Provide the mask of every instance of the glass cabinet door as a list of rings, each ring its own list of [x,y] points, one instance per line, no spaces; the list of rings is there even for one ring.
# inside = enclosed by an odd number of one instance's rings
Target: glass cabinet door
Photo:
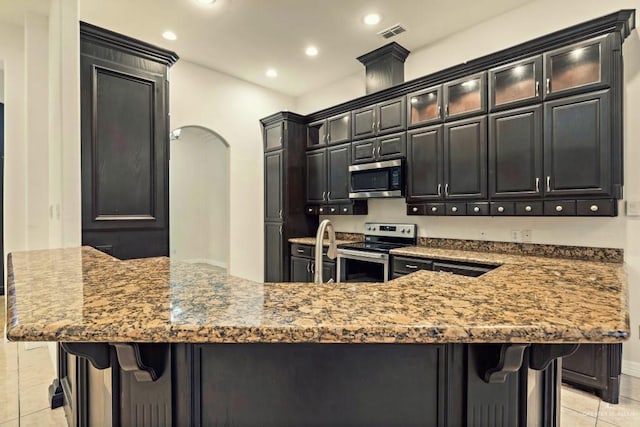
[[[282,147],[283,127],[283,122],[279,122],[265,127],[264,132],[265,151],[269,151],[281,148]]]
[[[328,119],[328,135],[327,142],[330,144],[334,144],[351,140],[351,132],[350,113],[346,113],[336,116],[332,117]]]
[[[441,95],[442,91],[441,86],[437,86],[423,90],[407,95],[407,127],[413,127],[438,122],[442,120]]]
[[[572,93],[576,93],[609,86],[610,50],[609,36],[603,36],[556,50],[545,54],[545,96],[549,98],[555,95],[564,95]]]
[[[489,89],[490,107],[491,111],[519,106],[541,100],[541,94],[540,82],[542,73],[541,67],[542,60],[540,56],[528,59],[489,70]]]
[[[483,72],[444,84],[445,108],[445,116],[446,120],[458,119],[486,112],[486,73]]]
[[[316,148],[324,146],[327,142],[327,124],[326,120],[321,120],[316,122],[310,123],[307,128],[307,148]]]

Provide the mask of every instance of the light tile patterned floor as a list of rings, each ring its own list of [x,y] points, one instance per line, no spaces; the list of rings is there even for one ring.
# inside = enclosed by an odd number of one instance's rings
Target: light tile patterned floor
[[[0,319],[3,325],[0,341],[0,427],[28,426],[47,427],[67,426],[63,408],[49,410],[48,387],[56,374],[46,346],[26,350],[24,343],[12,343],[6,341],[4,332],[5,316],[4,308],[5,298],[0,295]],[[565,427],[635,427],[640,426],[640,378],[623,375],[621,381],[621,396],[619,405],[611,405],[588,393],[568,386],[563,386],[561,397],[562,406],[560,426]]]

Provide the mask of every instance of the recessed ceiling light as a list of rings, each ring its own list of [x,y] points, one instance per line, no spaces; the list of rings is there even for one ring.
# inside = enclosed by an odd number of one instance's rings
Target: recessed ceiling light
[[[314,46],[308,46],[305,51],[306,55],[311,56],[317,56],[318,54],[318,49]]]
[[[197,0],[198,3],[205,5],[211,4],[215,2],[217,0]]]
[[[372,14],[367,14],[363,19],[364,23],[372,26],[377,24],[381,21],[381,17],[380,15],[375,13],[370,13]]]
[[[163,31],[162,37],[168,40],[169,40],[173,41],[177,39],[177,35],[174,32],[170,31],[165,31],[164,33]]]
[[[266,70],[266,73],[265,73],[267,77],[274,78],[278,76],[278,74],[276,70],[272,68],[270,68]]]

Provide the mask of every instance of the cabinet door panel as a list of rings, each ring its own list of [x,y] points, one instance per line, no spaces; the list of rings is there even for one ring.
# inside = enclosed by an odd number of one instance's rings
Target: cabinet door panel
[[[323,263],[322,267],[323,273],[323,282],[327,283],[330,279],[333,282],[337,281],[336,280],[336,266],[335,262],[329,262],[325,260]]]
[[[374,140],[365,140],[365,141],[352,142],[352,160],[353,164],[370,162],[375,159],[375,154],[374,149],[376,145]]]
[[[353,127],[352,134],[354,139],[356,138],[369,137],[375,135],[375,126],[374,122],[375,114],[375,106],[369,106],[352,112],[352,117]]]
[[[350,113],[345,113],[328,119],[328,144],[335,144],[348,141],[351,139],[351,132]]]
[[[407,169],[408,199],[415,200],[441,199],[442,191],[443,175],[442,171],[443,151],[443,125],[438,125],[422,129],[417,129],[407,133],[408,140],[407,161]]]
[[[538,56],[489,70],[489,96],[490,110],[494,111],[507,108],[511,108],[541,100],[542,96],[541,84],[542,74],[542,56]]]
[[[376,119],[378,122],[377,126],[378,130],[378,134],[381,134],[395,132],[404,129],[405,117],[405,98],[402,97],[379,104],[377,111],[377,115]]]
[[[482,72],[474,75],[466,77],[444,84],[445,110],[445,115],[447,121],[471,116],[486,112],[486,73]]]
[[[307,203],[321,203],[325,201],[326,189],[326,149],[321,149],[319,150],[308,152],[306,156],[306,172],[307,170],[306,195]]]
[[[275,222],[271,223],[265,223],[265,282],[284,282],[286,279],[284,275],[285,258],[282,229],[283,225],[281,222]]]
[[[487,171],[486,164],[487,158],[486,117],[467,120],[446,124],[444,128],[444,171],[445,195],[448,199],[465,198],[485,198],[487,194]]]
[[[377,153],[376,160],[388,160],[398,158],[404,158],[406,155],[406,144],[405,133],[403,133],[377,138]]]
[[[542,109],[540,105],[490,115],[489,140],[489,188],[491,197],[507,197],[540,196],[543,175],[542,146]]]
[[[281,150],[265,154],[265,221],[280,221],[284,209],[283,202],[282,186],[283,178],[283,152]]]
[[[308,125],[307,132],[307,148],[318,148],[322,146],[326,145],[327,129],[327,124],[326,120],[320,120],[322,121],[315,122]]]
[[[310,260],[306,258],[296,257],[291,256],[290,261],[290,282],[309,282],[310,273],[309,270]]]
[[[602,88],[609,86],[610,82],[611,52],[610,39],[613,35],[608,35],[589,40],[549,52],[544,55],[545,69],[545,98],[550,98]]]
[[[281,148],[282,148],[283,126],[283,122],[278,123],[265,127],[265,135],[264,139],[265,143],[265,151],[275,150]]]
[[[331,203],[342,203],[349,200],[349,177],[348,168],[351,163],[351,145],[350,143],[328,148],[327,151],[328,158],[327,179],[328,184],[327,188],[328,192],[327,197],[327,201]]]
[[[407,96],[407,108],[408,112],[407,119],[407,127],[413,127],[442,121],[442,87],[438,86],[413,93]]]
[[[610,112],[609,90],[546,102],[545,107],[545,139],[544,143],[545,159],[545,181],[546,193],[554,195],[611,195],[611,151]]]

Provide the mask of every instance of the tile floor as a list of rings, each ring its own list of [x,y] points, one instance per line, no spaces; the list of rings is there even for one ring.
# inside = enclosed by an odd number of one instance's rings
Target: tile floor
[[[5,298],[0,295],[0,319],[3,325],[0,341],[0,427],[29,426],[67,426],[63,408],[49,410],[48,388],[56,374],[49,355],[48,347],[44,346],[28,349],[24,343],[12,343],[6,341],[4,332],[5,316]],[[623,375],[621,385],[621,396],[619,405],[612,405],[601,401],[594,395],[563,385],[562,396],[561,427],[633,427],[640,426],[640,378]]]

